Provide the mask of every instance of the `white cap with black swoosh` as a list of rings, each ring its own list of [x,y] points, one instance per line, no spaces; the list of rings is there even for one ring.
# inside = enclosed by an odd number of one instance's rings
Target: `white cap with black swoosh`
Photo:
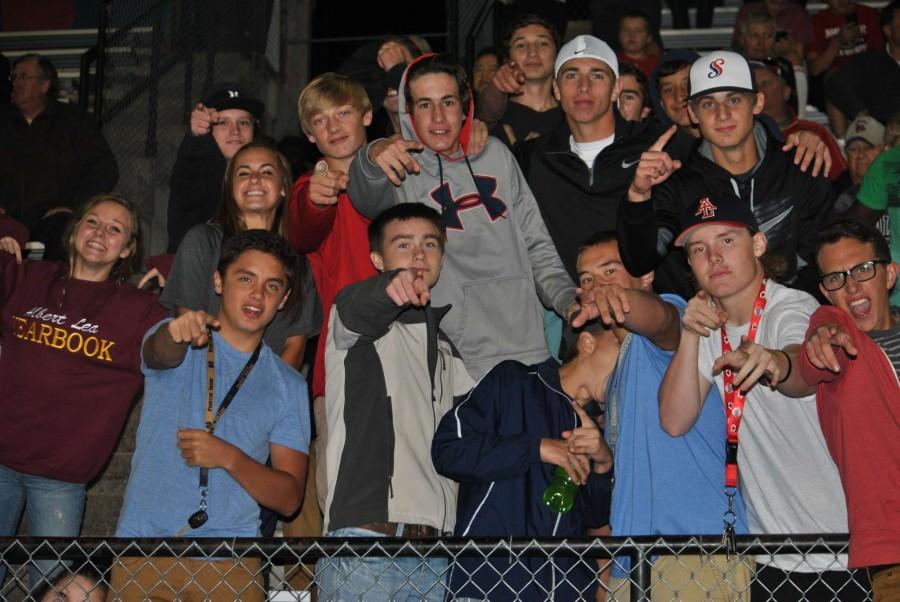
[[[617,78],[619,74],[618,61],[615,53],[607,43],[591,35],[579,35],[564,45],[558,53],[553,73],[558,76],[561,69],[567,61],[578,58],[590,58],[598,60],[608,65]]]

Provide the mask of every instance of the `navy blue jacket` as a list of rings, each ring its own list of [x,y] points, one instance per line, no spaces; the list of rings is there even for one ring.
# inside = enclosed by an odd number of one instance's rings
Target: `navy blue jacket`
[[[438,472],[459,482],[455,536],[468,537],[583,537],[587,529],[608,524],[613,473],[589,475],[587,484],[581,487],[573,510],[564,514],[554,513],[542,504],[542,494],[551,481],[554,466],[540,461],[540,442],[542,438],[560,439],[562,431],[578,427],[578,418],[560,384],[558,363],[551,359],[531,367],[515,361],[505,361],[494,367],[460,403],[443,417],[433,439],[432,458]],[[566,600],[593,599],[596,582],[597,565],[592,559],[556,555],[548,561],[546,556],[523,556],[517,560],[508,553],[499,552],[493,556],[460,556],[451,571],[449,586],[452,596],[499,600]]]

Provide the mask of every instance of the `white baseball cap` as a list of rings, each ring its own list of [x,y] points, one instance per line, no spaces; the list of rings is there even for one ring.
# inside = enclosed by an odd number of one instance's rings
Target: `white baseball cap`
[[[862,139],[873,147],[883,144],[884,140],[885,128],[876,120],[872,116],[860,115],[853,120],[848,126],[845,135],[845,145],[849,145],[853,141],[857,139]]]
[[[754,81],[749,64],[743,56],[731,51],[720,50],[703,55],[694,62],[690,70],[690,93],[688,100],[693,99],[705,94],[723,91],[737,91],[756,92]]]
[[[615,53],[607,43],[591,35],[579,35],[564,45],[559,51],[555,62],[554,75],[558,75],[562,67],[567,61],[578,58],[589,58],[596,59],[608,65],[617,78],[619,74],[618,67],[618,60]]]

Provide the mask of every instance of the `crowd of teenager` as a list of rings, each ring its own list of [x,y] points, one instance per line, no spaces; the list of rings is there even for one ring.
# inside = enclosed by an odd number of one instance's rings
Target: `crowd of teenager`
[[[79,536],[87,488],[109,460],[134,400],[142,399],[131,469],[115,536],[127,538],[270,537],[279,516],[286,536],[438,538],[443,537],[723,536],[722,555],[662,555],[654,559],[652,600],[900,600],[900,312],[896,287],[900,253],[900,4],[895,0],[880,11],[838,0],[812,19],[789,0],[745,4],[735,27],[736,50],[662,52],[652,16],[630,11],[621,15],[615,48],[597,36],[579,35],[565,43],[549,21],[529,13],[510,23],[503,46],[479,52],[471,79],[457,60],[395,35],[382,41],[375,58],[385,80],[368,91],[349,74],[321,73],[298,93],[301,132],[318,150],[316,165],[303,174],[259,131],[265,104],[235,83],[218,84],[196,104],[173,165],[168,212],[169,253],[137,265],[142,256],[136,207],[115,193],[116,162],[101,134],[75,109],[55,100],[56,69],[41,55],[25,55],[11,67],[12,97],[0,128],[0,536],[15,534],[23,513],[32,537]],[[322,600],[627,600],[630,560],[617,557],[611,568],[573,556],[363,557],[339,554],[309,567]],[[105,576],[60,574],[64,566],[49,560],[30,564],[30,585],[82,599],[180,599],[192,592],[205,599],[265,600],[259,560],[124,555]],[[848,534],[848,553],[734,555],[733,535]],[[544,492],[556,478],[575,486],[573,505],[562,510],[544,502]],[[802,118],[820,89],[829,126]]]

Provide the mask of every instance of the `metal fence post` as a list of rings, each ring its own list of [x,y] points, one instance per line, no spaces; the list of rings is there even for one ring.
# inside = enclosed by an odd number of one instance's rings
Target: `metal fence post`
[[[630,600],[634,602],[649,602],[651,599],[651,571],[652,567],[646,547],[641,544],[634,544],[635,548],[630,552],[631,566],[629,585],[630,589]]]

